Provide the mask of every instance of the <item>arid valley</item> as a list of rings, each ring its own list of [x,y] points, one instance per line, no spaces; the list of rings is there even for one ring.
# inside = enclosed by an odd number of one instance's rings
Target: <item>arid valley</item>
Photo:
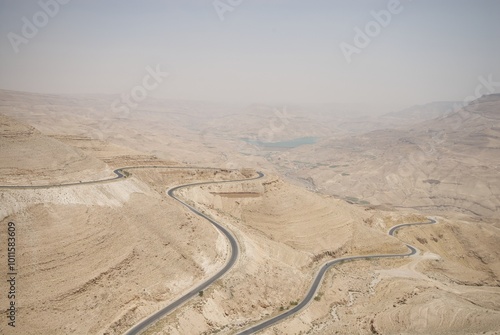
[[[239,244],[239,255],[233,267],[215,282],[145,330],[142,334],[235,334],[296,306],[305,296],[321,266],[332,259],[350,256],[408,254],[407,243],[418,249],[414,256],[356,260],[333,266],[326,273],[311,302],[299,312],[266,329],[261,334],[497,334],[500,327],[500,234],[499,207],[500,95],[488,95],[460,110],[392,130],[339,133],[334,118],[316,126],[313,113],[308,118],[298,110],[259,105],[221,115],[203,114],[207,107],[189,102],[156,100],[124,118],[104,108],[114,97],[102,96],[63,96],[1,91],[1,227],[16,223],[17,321],[16,333],[1,324],[2,334],[121,334],[214,275],[227,263],[232,251],[227,238],[209,222],[169,197],[166,191],[177,185],[209,182],[176,190],[176,196],[228,229]],[[241,138],[259,138],[253,129],[273,129],[273,145],[253,144]],[[403,227],[393,237],[387,234],[391,226],[428,221],[435,218],[436,224]],[[285,145],[291,134],[318,138],[313,143]],[[0,231],[1,259],[7,259],[7,228]],[[1,292],[9,291],[7,280],[0,283]],[[127,178],[113,179],[118,168]],[[257,171],[265,172],[263,178],[255,179]]]
[[[500,19],[500,0],[105,0],[0,0],[0,335],[500,335]]]

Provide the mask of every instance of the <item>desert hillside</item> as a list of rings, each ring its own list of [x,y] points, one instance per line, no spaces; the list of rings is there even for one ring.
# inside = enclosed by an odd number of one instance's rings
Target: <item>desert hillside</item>
[[[271,159],[284,171],[291,171],[287,174],[297,180],[307,181],[316,190],[338,196],[353,202],[379,205],[386,204],[398,207],[417,208],[425,211],[449,213],[458,212],[478,218],[497,218],[500,210],[500,174],[498,169],[500,161],[500,94],[485,96],[456,112],[438,118],[413,125],[411,129],[378,130],[354,137],[327,139],[314,145],[300,147],[284,153],[276,153]]]
[[[29,185],[41,185],[48,183],[60,183],[84,180],[89,174],[93,178],[105,178],[113,175],[108,166],[100,160],[83,152],[77,148],[66,145],[41,133],[33,127],[18,122],[0,113],[0,149],[2,156],[0,163],[0,185],[19,185],[25,183]],[[29,178],[29,174],[33,174],[33,178]]]
[[[304,1],[245,1],[241,0],[171,1],[0,0],[0,133],[0,335],[500,335],[500,69],[499,65],[500,0],[383,1],[366,0]]]
[[[229,241],[207,221],[168,196],[167,190],[175,186],[200,182],[212,183],[181,188],[175,194],[231,231],[241,249],[234,266],[213,284],[146,330],[143,334],[233,334],[293,308],[302,300],[321,266],[334,258],[363,255],[408,253],[405,242],[417,247],[418,253],[410,258],[359,260],[338,265],[327,272],[311,303],[301,312],[261,332],[265,334],[367,334],[434,333],[451,334],[494,333],[500,326],[500,277],[498,221],[494,221],[496,186],[495,96],[479,100],[467,110],[416,126],[410,132],[376,131],[357,138],[356,146],[343,147],[346,141],[324,141],[296,146],[271,147],[244,156],[237,147],[220,157],[221,147],[211,145],[237,142],[232,138],[191,137],[201,129],[189,129],[183,116],[166,124],[173,113],[152,112],[140,121],[124,119],[100,129],[100,137],[81,130],[80,121],[88,128],[101,122],[97,114],[71,115],[67,110],[103,106],[109,97],[98,97],[90,102],[72,97],[4,93],[2,109],[0,143],[1,164],[0,217],[3,226],[14,221],[17,231],[17,298],[19,327],[14,332],[1,322],[1,334],[121,334],[217,273],[231,257]],[[394,237],[387,234],[389,229],[398,224],[428,221],[427,217],[435,217],[438,224],[402,228]],[[299,164],[294,155],[323,162],[316,165],[306,163],[282,173],[287,164]],[[141,167],[127,170],[124,178],[112,180],[115,168]],[[423,156],[411,156],[432,140],[434,147]],[[256,178],[256,170],[264,171],[264,178],[226,183],[220,181]],[[411,169],[394,159],[405,152]],[[67,107],[61,109],[46,107],[35,113],[36,108],[53,104]],[[305,180],[316,187],[303,188],[297,180]],[[7,258],[7,249],[0,246],[0,258]],[[338,174],[321,184],[331,170]],[[385,193],[377,187],[391,181]],[[0,240],[7,240],[6,229],[0,231]],[[0,290],[7,291],[7,281],[0,282]],[[332,153],[350,160],[333,160]],[[460,129],[454,126],[458,117],[462,118]]]

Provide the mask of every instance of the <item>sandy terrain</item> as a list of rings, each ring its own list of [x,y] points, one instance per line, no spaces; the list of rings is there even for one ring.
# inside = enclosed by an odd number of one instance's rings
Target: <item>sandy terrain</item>
[[[499,237],[490,238],[495,235],[495,228],[487,228],[490,239],[476,238],[467,239],[476,246],[467,245],[468,253],[467,257],[460,257],[464,239],[456,238],[463,243],[449,240],[455,238],[454,232],[459,230],[461,234],[475,235],[475,230],[482,226],[478,224],[455,223],[441,219],[439,225],[409,228],[400,232],[399,237],[405,241],[429,239],[424,244],[414,243],[423,252],[411,260],[359,262],[346,264],[339,268],[331,271],[324,284],[321,299],[313,304],[310,309],[296,316],[287,324],[278,325],[264,334],[282,333],[299,334],[344,334],[354,333],[365,334],[474,334],[482,333],[496,334],[500,327],[499,314],[500,294],[498,278],[498,262],[493,261],[487,266],[480,258],[485,257],[484,250],[495,250]],[[447,240],[447,251],[441,250],[442,240]]]
[[[231,216],[225,219],[235,223],[232,228],[245,243],[245,254],[236,269],[200,299],[168,317],[147,334],[183,334],[196,327],[196,333],[216,333],[231,334],[256,320],[270,316],[293,306],[304,294],[314,273],[326,259],[347,255],[379,253],[399,253],[404,251],[401,242],[385,235],[387,228],[398,223],[419,221],[423,218],[413,214],[402,215],[373,211],[362,211],[341,201],[308,193],[292,192],[297,188],[279,181],[267,183],[261,199],[216,200],[202,199],[209,194],[194,190],[186,196],[201,204],[205,203],[217,216],[221,205]],[[405,241],[412,241],[423,252],[411,260],[360,261],[330,271],[319,293],[319,298],[305,311],[263,333],[268,334],[348,334],[353,332],[362,334],[439,333],[474,333],[498,329],[500,294],[497,256],[499,239],[497,228],[462,222],[458,225],[440,218],[440,224],[432,227],[409,228],[398,233],[398,237]],[[304,214],[295,203],[301,203],[312,210]],[[419,293],[421,297],[407,302]],[[251,291],[248,290],[248,281],[252,282]],[[454,318],[460,318],[460,322],[453,322]],[[475,291],[474,299],[468,296]],[[240,192],[241,188],[237,186],[235,192]],[[308,215],[307,221],[300,215]],[[394,323],[394,318],[403,320]],[[254,210],[264,204],[263,209]]]
[[[207,290],[150,328],[145,334],[231,334],[295,305],[304,295],[320,266],[329,260],[341,256],[407,252],[404,241],[420,249],[414,258],[348,262],[329,271],[314,301],[304,311],[261,333],[266,334],[496,334],[500,328],[500,235],[496,200],[498,175],[493,120],[486,128],[484,118],[495,118],[496,99],[479,101],[473,116],[465,120],[467,134],[452,131],[454,115],[442,117],[446,138],[435,151],[441,165],[455,167],[451,176],[437,166],[416,169],[400,180],[402,188],[380,189],[384,177],[401,168],[394,161],[394,155],[411,150],[416,144],[395,143],[378,157],[379,150],[398,133],[379,132],[360,139],[354,148],[370,141],[367,151],[355,155],[340,144],[334,154],[350,161],[333,160],[324,142],[298,148],[242,154],[234,137],[199,136],[207,124],[214,128],[227,111],[203,119],[203,105],[169,105],[164,115],[156,100],[144,105],[144,117],[114,118],[105,110],[110,98],[105,96],[88,97],[54,96],[1,92],[0,128],[0,185],[44,185],[112,178],[114,169],[125,166],[164,165],[174,169],[131,169],[129,177],[112,182],[39,189],[0,189],[0,241],[7,240],[7,222],[15,222],[17,231],[17,326],[14,332],[5,322],[0,323],[1,334],[121,334],[224,266],[229,250],[225,239],[207,222],[191,213],[165,194],[168,187],[195,182],[237,179],[252,175],[255,168],[266,172],[266,178],[253,181],[198,186],[178,191],[180,196],[233,231],[242,250],[235,267]],[[394,238],[387,235],[388,228],[400,223],[420,222],[438,214],[438,225],[402,228]],[[220,170],[176,169],[190,164],[224,167]],[[330,165],[300,165],[294,154]],[[248,136],[267,121],[258,112]],[[425,139],[423,125],[407,138]],[[0,259],[7,259],[5,244],[0,244]],[[307,191],[302,182],[311,188],[338,195]],[[8,290],[6,280],[0,281],[0,293]],[[300,136],[310,134],[308,124],[300,130]],[[245,166],[251,169],[230,171],[224,168]],[[337,173],[329,183],[328,166]],[[102,123],[100,107],[109,122]],[[459,178],[461,186],[450,184]]]
[[[16,330],[26,334],[40,334],[41,328],[52,334],[94,334],[103,333],[118,334],[124,332],[123,323],[130,325],[127,320],[137,320],[165,304],[170,299],[217,270],[224,262],[227,252],[225,241],[216,231],[200,219],[180,210],[177,205],[136,176],[142,172],[134,172],[134,177],[122,182],[57,189],[37,190],[10,190],[2,193],[2,206],[15,213],[2,213],[2,223],[5,227],[7,221],[14,221],[18,228],[18,270],[20,274],[18,282],[19,326]],[[175,184],[179,177],[188,180],[194,177],[182,173],[158,174],[157,180],[165,187]],[[1,239],[6,239],[5,230],[1,232]],[[6,283],[2,283],[0,289],[5,290]],[[3,247],[1,257],[6,257]]]
[[[57,182],[63,182],[84,180],[85,176],[91,174],[99,179],[111,176],[112,173],[103,162],[71,146],[65,145],[57,140],[43,135],[33,127],[21,124],[10,118],[0,115],[0,149],[3,157],[0,163],[0,185],[19,185],[28,180],[27,185],[43,185],[46,181]],[[29,174],[34,174],[35,178],[29,178]]]
[[[292,171],[287,174],[294,179],[307,182],[318,191],[336,195],[355,202],[378,204],[388,204],[393,206],[412,207],[435,212],[452,213],[458,212],[478,218],[498,218],[500,207],[500,181],[499,164],[500,94],[480,98],[470,106],[459,111],[433,120],[415,124],[408,128],[379,130],[356,136],[351,136],[340,139],[326,139],[313,146],[303,146],[284,153],[276,153],[270,159],[278,165],[280,171]]]

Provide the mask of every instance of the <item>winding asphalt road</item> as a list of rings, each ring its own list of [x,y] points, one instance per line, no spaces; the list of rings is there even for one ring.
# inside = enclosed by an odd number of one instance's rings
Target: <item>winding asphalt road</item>
[[[201,291],[205,289],[220,278],[232,268],[237,260],[239,255],[239,246],[235,237],[230,231],[211,218],[179,198],[175,195],[175,191],[187,187],[219,183],[239,182],[253,180],[264,177],[263,172],[257,172],[259,176],[252,178],[236,180],[215,181],[194,183],[176,186],[168,190],[167,194],[197,215],[207,220],[213,225],[228,239],[231,249],[231,255],[225,266],[213,276],[197,286],[165,307],[141,321],[124,334],[127,335],[134,335],[138,334],[195,296]],[[347,262],[364,259],[364,260],[386,258],[406,257],[411,256],[417,253],[417,249],[409,244],[405,244],[410,251],[405,254],[391,254],[369,255],[351,256],[335,259],[326,263],[321,267],[304,299],[297,305],[291,309],[270,319],[266,320],[237,334],[242,335],[252,334],[271,326],[303,310],[313,299],[320,285],[325,274],[331,267]],[[134,167],[127,167],[114,170],[116,177],[94,181],[88,181],[73,183],[33,186],[12,186],[8,185],[4,186],[0,185],[0,189],[38,189],[70,186],[102,183],[114,181],[119,179],[126,178],[124,171],[134,169],[156,168],[169,169],[206,169],[221,170],[216,168],[192,167],[158,166],[138,166]],[[429,218],[429,222],[408,223],[397,225],[391,228],[387,234],[393,237],[397,230],[403,227],[417,225],[436,224],[435,219]]]
[[[345,257],[332,260],[323,265],[316,276],[309,290],[303,300],[299,304],[287,311],[272,318],[257,324],[237,334],[240,335],[245,335],[252,334],[271,326],[303,310],[313,299],[317,291],[326,272],[335,265],[343,263],[362,259],[366,260],[370,259],[387,258],[404,257],[411,256],[417,253],[417,249],[409,244],[404,244],[409,248],[409,253],[403,254],[367,255]],[[434,224],[437,222],[433,219],[429,218],[430,222],[424,222],[401,224],[391,228],[388,233],[390,236],[394,236],[395,232],[402,227],[429,224]]]
[[[225,266],[214,275],[188,292],[157,312],[143,320],[124,334],[129,335],[136,335],[159,320],[159,319],[168,314],[198,294],[199,292],[204,290],[213,283],[220,278],[233,267],[239,256],[239,246],[237,241],[233,234],[227,229],[211,218],[179,198],[175,196],[175,191],[179,189],[193,186],[197,186],[218,183],[240,182],[258,179],[264,177],[263,172],[257,172],[259,176],[252,178],[237,180],[231,180],[211,182],[204,182],[181,185],[172,188],[167,191],[168,195],[185,206],[194,213],[202,217],[207,220],[219,230],[229,241],[231,248],[231,255]]]
[[[128,177],[124,173],[125,170],[140,169],[147,169],[152,168],[165,169],[198,170],[225,170],[220,168],[204,167],[192,167],[172,166],[168,166],[146,165],[144,166],[140,166],[124,167],[116,169],[112,172],[117,176],[108,178],[92,181],[85,181],[66,183],[55,184],[41,185],[0,185],[0,189],[45,189],[63,187],[82,185],[97,184],[111,182]],[[229,169],[224,169],[227,171],[232,171]]]
[[[141,321],[126,332],[125,335],[134,335],[138,334],[159,320],[159,319],[168,314],[204,290],[230,270],[236,262],[239,256],[239,246],[237,240],[230,231],[214,220],[179,198],[175,195],[175,191],[184,188],[201,185],[227,183],[248,181],[263,178],[264,174],[261,172],[257,172],[257,176],[252,178],[233,180],[203,182],[180,185],[172,188],[168,190],[167,194],[197,215],[207,220],[213,225],[228,239],[230,246],[230,257],[223,268],[214,275],[203,282],[165,307]],[[194,167],[158,166],[136,166],[134,167],[125,167],[114,170],[116,177],[93,181],[86,181],[82,182],[32,186],[30,185],[19,186],[9,185],[0,185],[0,189],[42,189],[93,184],[104,183],[126,178],[124,171],[134,169],[160,168],[163,169],[189,169],[212,170],[221,170],[216,168]]]
[[[123,174],[123,170],[128,168],[121,168],[113,171],[117,176],[115,177],[93,181],[74,182],[70,183],[53,184],[43,185],[22,185],[18,186],[14,185],[0,185],[0,189],[45,189],[70,186],[83,185],[103,183],[114,181],[123,178],[127,177]],[[168,167],[163,167],[166,168]]]

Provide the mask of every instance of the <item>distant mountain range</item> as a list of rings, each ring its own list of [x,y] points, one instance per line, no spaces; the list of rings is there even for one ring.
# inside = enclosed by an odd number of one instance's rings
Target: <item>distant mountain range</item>
[[[306,180],[319,191],[374,204],[389,204],[406,207],[417,207],[421,209],[451,211],[481,217],[494,217],[500,215],[500,94],[481,97],[460,110],[448,112],[447,108],[454,103],[436,103],[408,109],[385,117],[406,120],[401,128],[395,126],[354,135],[324,139],[318,143],[293,149],[284,154],[273,156],[273,161],[283,172],[288,171],[288,176],[300,180]],[[433,115],[438,117],[420,122],[409,123],[410,119],[421,120]]]
[[[413,106],[399,111],[386,114],[381,117],[383,119],[392,119],[401,120],[413,123],[432,119],[447,115],[453,113],[455,110],[455,105],[456,107],[460,102],[452,101],[438,101],[420,105]]]

